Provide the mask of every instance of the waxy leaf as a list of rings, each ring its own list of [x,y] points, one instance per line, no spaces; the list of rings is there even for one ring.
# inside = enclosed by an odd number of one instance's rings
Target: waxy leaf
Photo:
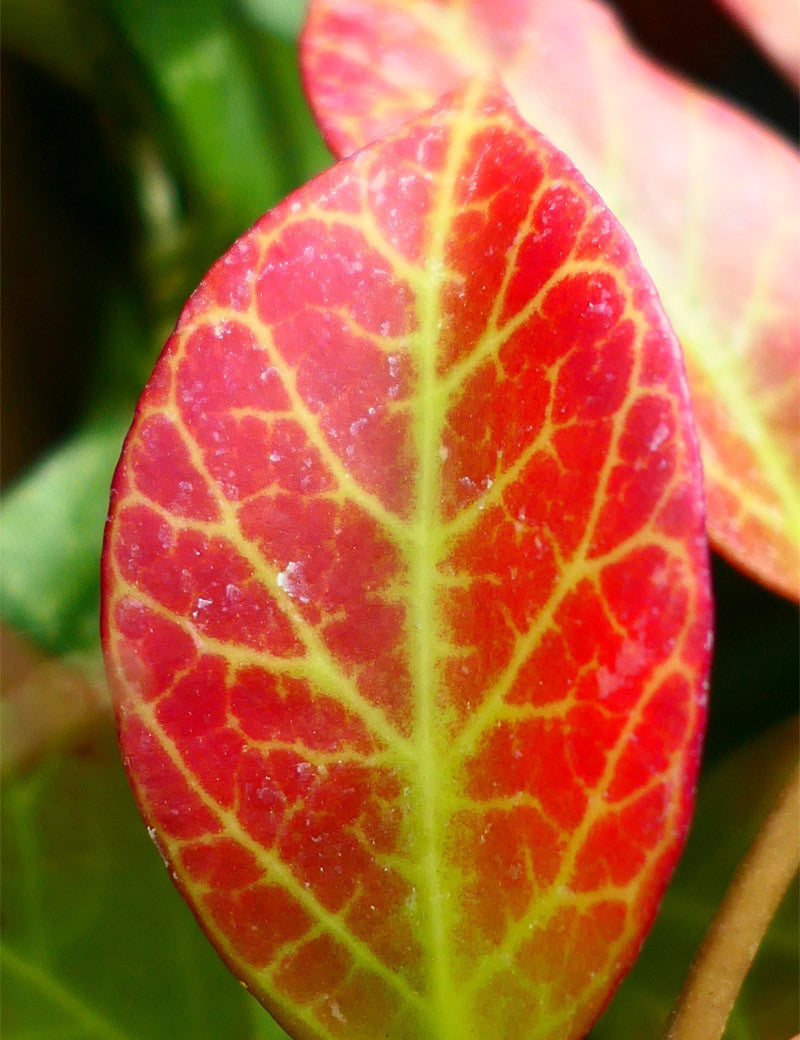
[[[477,81],[398,133],[328,171],[266,216],[213,268],[186,308],[144,394],[115,479],[104,557],[104,642],[127,765],[140,805],[184,894],[228,964],[295,1037],[437,1040],[579,1037],[586,1031],[635,955],[684,841],[704,718],[709,609],[701,478],[678,346],[627,236],[567,159],[522,121],[503,92]]]
[[[795,599],[800,595],[800,251],[800,165],[794,152],[773,134],[727,105],[661,70],[631,47],[610,11],[589,0],[518,0],[500,4],[492,0],[313,0],[303,40],[306,85],[324,131],[336,153],[345,154],[401,124],[475,70],[498,67],[522,114],[572,159],[631,234],[683,345],[703,454],[710,536],[719,550],[764,583]]]
[[[3,496],[0,511],[0,614],[5,624],[55,655],[97,647],[99,597],[97,576],[104,521],[107,514],[107,490],[126,430],[119,421],[85,426],[33,468]]]

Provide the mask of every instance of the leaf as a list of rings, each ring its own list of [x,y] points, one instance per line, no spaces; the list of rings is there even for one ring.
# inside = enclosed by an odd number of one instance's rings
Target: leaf
[[[30,636],[38,645],[58,655],[71,650],[95,647],[98,641],[98,575],[103,526],[107,509],[107,492],[123,438],[123,428],[116,424],[88,426],[54,451],[3,496],[0,530],[0,597],[3,619],[13,628]]]
[[[174,0],[166,4],[141,3],[137,0],[103,0],[101,6],[144,72],[145,86],[157,99],[157,110],[164,113],[170,137],[163,151],[175,150],[190,191],[200,203],[203,219],[216,221],[225,232],[251,222],[289,187],[283,164],[276,161],[276,142],[267,114],[271,110],[225,0]]]
[[[104,644],[126,762],[142,810],[190,903],[227,963],[294,1037],[415,1040],[578,1037],[586,1031],[635,955],[678,853],[687,826],[703,722],[710,621],[699,467],[677,343],[627,237],[569,162],[519,118],[507,98],[478,81],[399,133],[331,169],[266,216],[221,259],[191,299],[145,391],[116,476],[104,557]]]
[[[238,5],[248,16],[254,22],[271,33],[277,34],[285,39],[296,40],[302,24],[305,5],[304,0],[238,0]]]
[[[800,168],[796,153],[772,133],[724,103],[661,70],[631,47],[610,10],[585,0],[519,0],[501,5],[485,0],[316,0],[311,5],[302,44],[305,81],[318,118],[335,153],[343,155],[401,124],[471,72],[498,66],[523,115],[572,159],[631,234],[642,261],[653,278],[684,349],[705,468],[709,533],[715,547],[757,579],[795,600],[800,596],[800,367]]]
[[[256,1029],[249,1005],[254,1003],[224,970],[171,884],[136,814],[119,760],[110,722],[91,729],[77,745],[43,761],[35,770],[4,781],[2,808],[2,873],[3,933],[2,950],[3,1036],[8,1040],[169,1040],[186,1037],[196,1040],[278,1040],[286,1036],[275,1027]]]
[[[300,75],[296,41],[289,42],[263,29],[254,18],[255,24],[251,29],[252,35],[251,45],[257,56],[258,66],[262,71],[262,77],[270,92],[274,113],[275,125],[283,130],[281,159],[284,164],[290,157],[293,182],[289,188],[293,189],[309,180],[331,164],[332,158],[306,102]]]
[[[686,849],[666,895],[657,920],[638,961],[591,1034],[592,1040],[616,1040],[626,1034],[641,1040],[659,1040],[693,954],[704,935],[738,865],[793,766],[797,753],[797,719],[792,719],[739,749],[702,775],[696,812]],[[734,1009],[726,1035],[732,1040],[786,1040],[796,1027],[798,1012],[797,968],[798,958],[797,908],[798,890],[795,884],[779,910],[768,931]]]
[[[765,53],[795,86],[800,86],[800,10],[794,0],[718,0],[738,22],[743,25]]]

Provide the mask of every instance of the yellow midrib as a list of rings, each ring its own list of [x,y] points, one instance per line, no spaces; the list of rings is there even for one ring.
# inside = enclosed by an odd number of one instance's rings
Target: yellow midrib
[[[437,522],[438,475],[435,464],[439,427],[435,412],[435,379],[430,359],[421,359],[418,392],[417,433],[419,464],[416,493],[415,535],[409,587],[413,676],[416,712],[415,743],[418,753],[417,785],[423,850],[421,877],[425,879],[427,891],[423,900],[427,932],[427,955],[432,1028],[442,1029],[445,1022],[449,972],[448,937],[443,913],[441,875],[441,775],[435,711],[437,677],[436,644],[438,627],[433,579],[436,561],[431,529]],[[438,324],[438,307],[427,299],[421,307],[421,335],[426,338]]]
[[[415,434],[418,462],[409,585],[409,610],[412,671],[415,694],[415,745],[418,751],[418,771],[414,782],[420,822],[421,862],[420,877],[425,888],[420,901],[425,940],[429,1009],[428,1029],[431,1040],[461,1040],[469,1033],[464,1024],[464,1009],[453,1002],[452,935],[447,887],[443,883],[443,847],[448,783],[437,694],[439,680],[438,657],[441,627],[436,600],[436,572],[442,549],[438,530],[441,525],[442,432],[447,396],[437,376],[437,352],[442,326],[441,297],[446,272],[444,260],[446,237],[452,220],[455,183],[473,127],[473,104],[481,89],[475,87],[448,129],[451,134],[446,164],[442,172],[430,224],[430,247],[417,292],[417,310],[419,322],[418,385],[415,413]]]

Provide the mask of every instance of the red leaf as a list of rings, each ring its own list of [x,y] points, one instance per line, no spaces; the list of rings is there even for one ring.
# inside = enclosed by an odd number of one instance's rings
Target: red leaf
[[[126,761],[137,798],[182,891],[232,970],[297,1037],[416,1040],[584,1035],[635,956],[679,851],[688,821],[703,722],[710,619],[699,466],[678,347],[628,239],[570,163],[517,116],[505,96],[476,82],[400,132],[330,170],[261,220],[211,271],[186,308],[142,399],[116,476],[104,554],[104,643]]]
[[[304,74],[310,97],[330,145],[343,155],[405,122],[473,71],[499,67],[523,115],[571,157],[630,232],[683,344],[701,442],[706,479],[709,534],[718,550],[762,582],[793,598],[800,597],[800,224],[800,166],[795,153],[773,134],[726,104],[666,73],[634,50],[607,8],[586,0],[312,0],[303,40]]]

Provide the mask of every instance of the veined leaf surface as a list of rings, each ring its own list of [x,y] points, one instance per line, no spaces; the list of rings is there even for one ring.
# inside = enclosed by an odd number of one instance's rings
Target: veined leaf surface
[[[443,1040],[577,1037],[585,1033],[638,949],[679,851],[688,821],[704,716],[710,609],[700,471],[678,346],[626,234],[564,156],[522,122],[505,94],[478,81],[397,134],[329,170],[266,216],[213,268],[186,308],[144,394],[115,479],[104,557],[104,642],[127,765],[142,809],[183,892],[229,965],[293,1035],[326,1040]]]
[[[800,167],[796,153],[775,135],[721,101],[664,72],[633,49],[607,8],[586,0],[312,0],[303,40],[304,74],[309,95],[331,146],[341,156],[401,124],[472,72],[498,67],[523,116],[567,153],[629,231],[683,345],[703,456],[710,537],[721,552],[767,585],[795,599],[800,595],[800,246]]]

